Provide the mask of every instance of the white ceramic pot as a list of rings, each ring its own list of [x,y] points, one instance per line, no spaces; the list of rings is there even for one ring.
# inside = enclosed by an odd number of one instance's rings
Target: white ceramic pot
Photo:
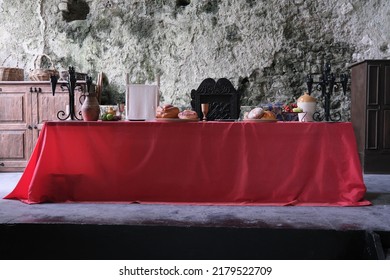
[[[303,113],[298,113],[299,121],[304,122],[312,122],[313,120],[313,114],[315,113],[317,100],[306,92],[303,95],[298,98],[297,102],[297,106],[303,110]]]
[[[299,121],[304,122],[312,122],[313,120],[313,114],[315,113],[316,109],[316,102],[297,102],[297,106],[303,110],[303,113],[298,113]]]

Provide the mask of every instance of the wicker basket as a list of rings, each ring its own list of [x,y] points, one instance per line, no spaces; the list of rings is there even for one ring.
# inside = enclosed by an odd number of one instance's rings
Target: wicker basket
[[[29,77],[30,80],[35,81],[49,81],[51,76],[55,75],[56,76],[60,75],[56,69],[55,69],[51,59],[48,55],[44,54],[37,56],[34,63],[35,69],[30,70]],[[49,61],[51,65],[52,69],[46,69],[40,68],[41,66],[41,61],[43,57],[46,57]]]
[[[0,81],[23,81],[24,79],[24,69],[16,67],[2,67],[4,66],[0,67]],[[9,57],[11,57],[11,55],[10,55],[3,61],[2,65],[4,65],[4,64]]]
[[[23,81],[24,79],[24,69],[18,68],[12,68],[4,67],[0,67],[0,81]]]

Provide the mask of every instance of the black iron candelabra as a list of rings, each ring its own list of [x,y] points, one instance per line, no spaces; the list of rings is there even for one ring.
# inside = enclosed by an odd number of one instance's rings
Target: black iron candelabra
[[[69,113],[63,110],[57,111],[57,118],[60,120],[68,120],[69,118],[72,120],[81,120],[83,119],[78,117],[75,111],[75,89],[82,89],[82,85],[77,82],[74,67],[69,67],[67,82],[66,84],[61,84],[61,88],[63,91],[67,90],[69,94]],[[58,76],[52,75],[50,79],[51,83],[52,91],[54,97],[55,91],[58,81]],[[92,81],[91,77],[87,76],[86,78],[87,92],[89,92]],[[79,100],[81,105],[82,103],[81,98],[85,98],[85,94],[82,94]],[[77,114],[81,117],[81,111]]]
[[[347,74],[341,74],[338,81],[336,81],[336,77],[331,71],[331,67],[329,63],[325,63],[323,70],[318,82],[313,81],[313,74],[308,74],[306,80],[309,96],[312,93],[313,85],[315,85],[316,89],[321,92],[324,99],[324,115],[317,111],[313,115],[313,119],[316,121],[321,121],[325,119],[325,121],[336,121],[336,122],[341,120],[341,114],[338,112],[333,113],[333,116],[330,112],[330,100],[333,92],[338,90],[341,84],[344,94],[346,94],[347,88],[348,78]]]

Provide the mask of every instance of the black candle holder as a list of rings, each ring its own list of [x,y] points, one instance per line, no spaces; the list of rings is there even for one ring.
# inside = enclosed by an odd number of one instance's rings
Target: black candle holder
[[[327,121],[334,121],[336,122],[341,120],[341,115],[338,111],[332,114],[330,112],[330,99],[334,91],[337,91],[341,85],[344,95],[346,94],[348,80],[348,76],[345,74],[340,75],[339,81],[336,81],[335,75],[331,71],[331,67],[329,63],[325,63],[323,70],[318,82],[313,81],[313,74],[308,74],[306,79],[306,83],[308,88],[308,93],[310,96],[314,85],[318,91],[321,91],[324,98],[324,111],[323,115],[317,111],[313,114],[313,119],[316,121],[323,121],[324,119]]]
[[[74,67],[69,67],[69,74],[67,79],[67,83],[60,86],[63,91],[67,90],[69,93],[69,113],[67,113],[63,110],[57,111],[57,118],[60,120],[68,120],[69,118],[72,120],[82,120],[81,113],[82,112],[78,112],[78,114],[81,118],[76,115],[75,108],[75,100],[74,102],[75,94],[75,89],[79,89],[82,90],[82,85],[77,82]],[[51,84],[53,96],[55,95],[55,92],[58,81],[58,77],[53,75],[52,75],[50,79],[51,80]],[[89,76],[86,77],[87,92],[89,92],[92,82],[92,78]],[[82,104],[81,98],[85,98],[85,93],[80,96],[79,102]]]

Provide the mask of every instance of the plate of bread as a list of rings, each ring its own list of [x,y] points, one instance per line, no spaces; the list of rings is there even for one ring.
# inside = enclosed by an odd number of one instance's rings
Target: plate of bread
[[[253,109],[249,112],[245,113],[243,121],[248,122],[276,122],[278,121],[275,114],[271,111],[263,110],[265,109],[261,108],[258,107]]]
[[[157,121],[166,122],[195,122],[199,121],[199,119],[198,114],[194,111],[188,109],[186,110],[180,111],[180,109],[170,104],[165,104],[167,105],[158,106],[156,112],[156,116],[155,120]]]

